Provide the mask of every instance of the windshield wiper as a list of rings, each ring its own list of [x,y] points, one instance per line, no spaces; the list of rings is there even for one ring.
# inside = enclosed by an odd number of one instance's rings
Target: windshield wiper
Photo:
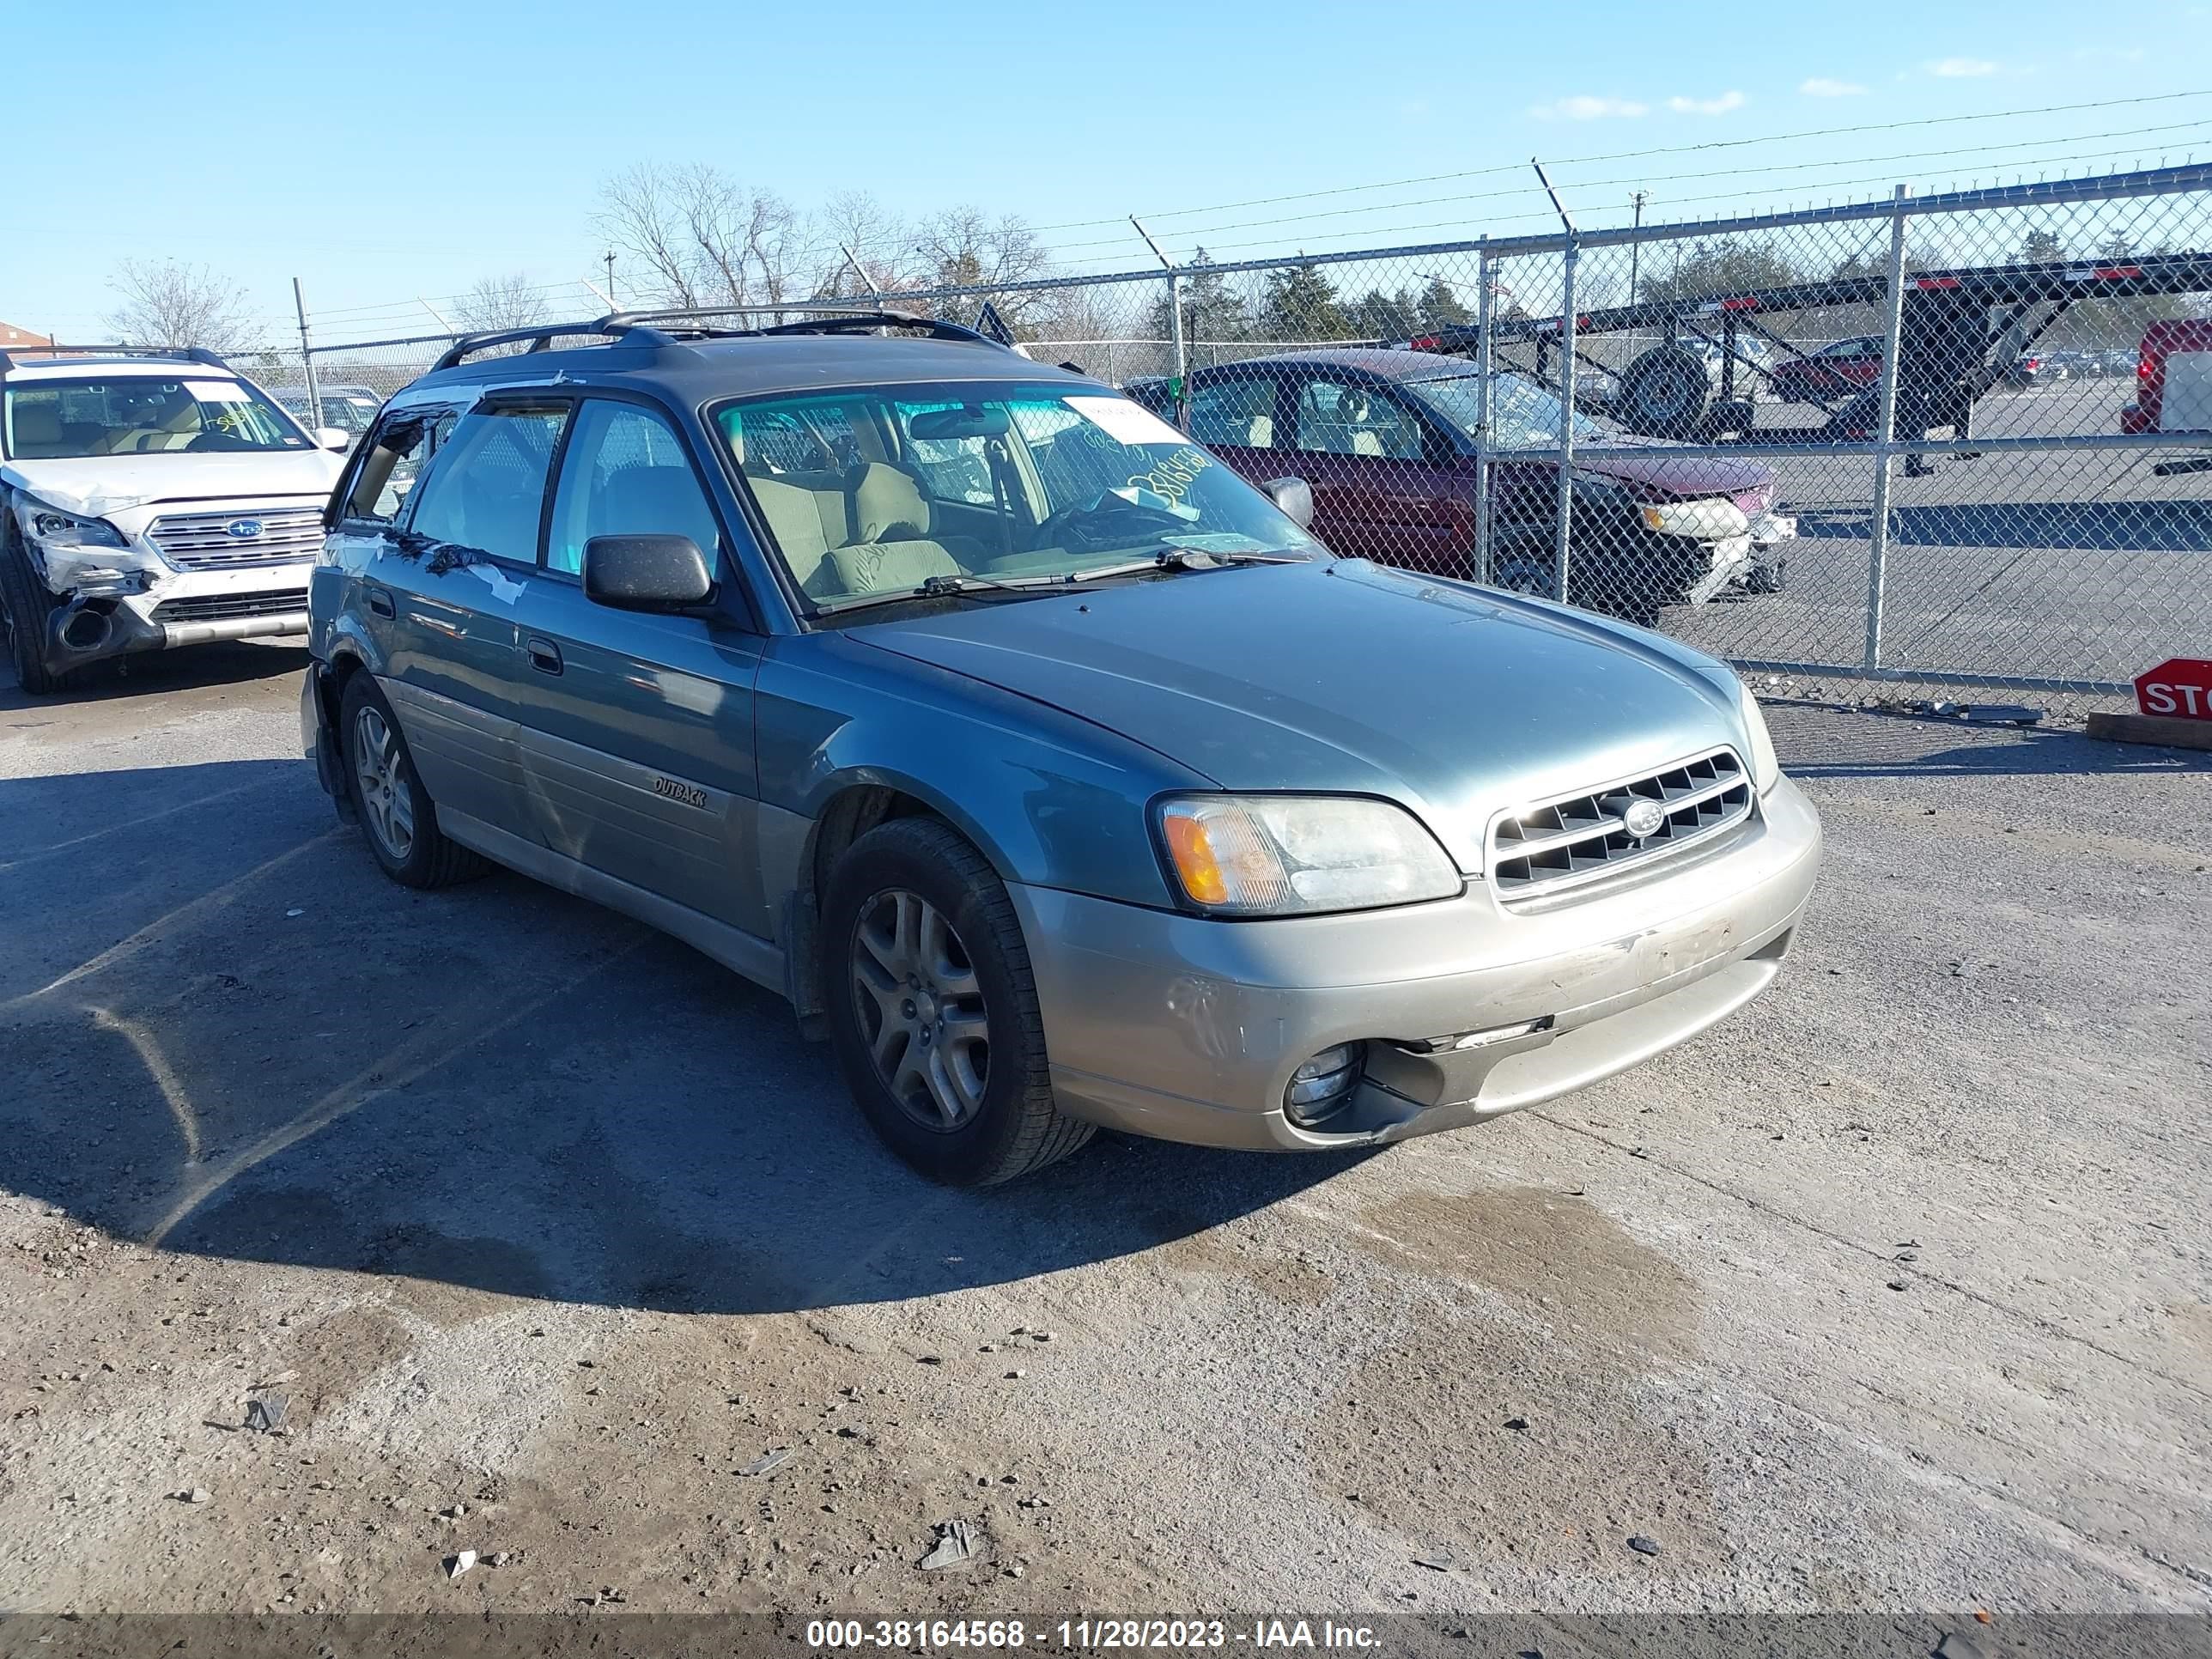
[[[1249,564],[1286,564],[1311,562],[1307,556],[1256,552],[1216,552],[1204,550],[1170,547],[1143,560],[1081,571],[1069,580],[1094,580],[1157,570],[1201,570]]]
[[[1087,574],[1054,574],[1002,580],[966,573],[943,573],[926,577],[917,586],[842,597],[818,603],[816,609],[824,614],[925,599],[958,597],[979,599],[999,592],[1022,598],[1042,597],[1045,591],[1077,591],[1089,585]]]

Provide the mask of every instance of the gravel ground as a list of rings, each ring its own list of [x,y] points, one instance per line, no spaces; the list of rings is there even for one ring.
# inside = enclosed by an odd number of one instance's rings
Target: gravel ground
[[[76,696],[0,708],[0,1605],[24,1611],[1016,1612],[1812,1610],[2204,1611],[2212,1592],[2212,1267],[2205,1231],[2212,1044],[2203,958],[2212,921],[2207,757],[1803,707],[1773,711],[1778,741],[1828,824],[1830,866],[1791,967],[1756,1009],[1611,1085],[1490,1127],[1358,1158],[1240,1157],[1109,1138],[1027,1185],[976,1195],[928,1188],[879,1150],[780,1004],[665,937],[514,876],[419,897],[384,882],[296,759],[298,654],[251,646],[177,655]],[[975,1560],[923,1572],[939,1522],[973,1527]],[[246,1427],[249,1399],[282,1396],[276,1433]]]

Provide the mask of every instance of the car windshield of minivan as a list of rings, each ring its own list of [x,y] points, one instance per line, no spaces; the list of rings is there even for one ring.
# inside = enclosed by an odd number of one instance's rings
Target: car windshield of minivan
[[[1559,441],[1561,403],[1550,391],[1517,374],[1501,371],[1492,376],[1491,414],[1493,446],[1503,448],[1540,448],[1555,446]],[[1476,434],[1480,416],[1479,376],[1470,374],[1409,382],[1407,386],[1448,421],[1471,436]],[[1577,437],[1595,441],[1618,436],[1622,430],[1610,422],[1576,410],[1575,428]]]
[[[1115,393],[1013,384],[963,383],[940,387],[865,388],[723,404],[712,416],[796,586],[823,611],[930,589],[1050,586],[1158,560],[1185,568],[1247,558],[1321,556],[1325,550],[1258,491],[1149,410]]]
[[[238,380],[210,378],[168,380],[141,376],[36,380],[5,388],[5,453],[15,459],[69,459],[165,452],[216,453],[306,449],[311,446],[295,425],[254,389]]]

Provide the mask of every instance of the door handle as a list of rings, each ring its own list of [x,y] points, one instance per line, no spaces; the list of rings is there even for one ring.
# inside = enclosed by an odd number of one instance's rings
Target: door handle
[[[370,611],[376,615],[387,618],[394,618],[396,612],[393,600],[388,592],[378,588],[371,588],[368,593],[368,602]]]
[[[525,649],[534,669],[552,675],[560,675],[563,671],[564,665],[559,647],[553,641],[539,637],[533,636],[525,640]]]

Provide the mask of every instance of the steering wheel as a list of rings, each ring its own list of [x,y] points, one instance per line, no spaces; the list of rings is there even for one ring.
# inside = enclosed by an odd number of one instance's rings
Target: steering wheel
[[[1030,550],[1056,545],[1073,551],[1113,545],[1132,530],[1140,532],[1164,526],[1182,531],[1191,528],[1189,520],[1169,509],[1133,501],[1107,489],[1088,501],[1072,504],[1050,514],[1037,526],[1030,543]]]

